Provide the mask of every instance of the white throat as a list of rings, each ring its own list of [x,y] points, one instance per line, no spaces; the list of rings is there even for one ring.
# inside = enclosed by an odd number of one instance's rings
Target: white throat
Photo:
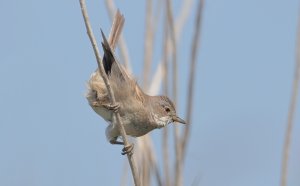
[[[158,115],[154,114],[153,113],[153,117],[155,122],[158,126],[158,128],[160,128],[164,127],[168,124],[171,123],[171,120],[169,116],[167,116],[159,117]]]

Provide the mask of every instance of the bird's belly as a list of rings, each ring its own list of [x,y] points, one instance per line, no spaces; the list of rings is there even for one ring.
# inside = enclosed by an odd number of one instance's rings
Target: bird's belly
[[[144,135],[156,128],[156,127],[147,122],[137,123],[133,121],[132,121],[129,123],[124,124],[124,128],[126,132],[126,134],[134,137],[139,137]]]
[[[105,120],[108,122],[111,122],[112,120],[112,111],[109,110],[105,108],[100,106],[101,107],[97,107],[91,106],[95,112],[99,115]]]

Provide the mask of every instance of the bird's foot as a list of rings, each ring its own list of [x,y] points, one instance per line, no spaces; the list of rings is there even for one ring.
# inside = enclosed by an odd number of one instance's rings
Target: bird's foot
[[[134,144],[132,143],[126,146],[122,149],[122,153],[120,154],[124,155],[128,154],[131,155],[133,154],[132,150],[133,152]],[[117,137],[113,138],[109,141],[112,145],[113,144],[124,145],[124,142],[118,141],[117,142]]]
[[[114,103],[116,104],[111,105],[113,104],[103,104],[103,108],[104,107],[109,110],[111,110],[116,113],[116,111],[117,113],[120,107],[120,104],[118,103]]]
[[[122,149],[122,153],[120,154],[124,155],[127,154],[132,155],[133,154],[132,150],[133,152],[134,144],[129,144],[131,145],[126,146]]]

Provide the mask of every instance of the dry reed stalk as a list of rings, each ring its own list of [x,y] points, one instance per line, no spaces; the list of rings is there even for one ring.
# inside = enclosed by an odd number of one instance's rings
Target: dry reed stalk
[[[148,90],[149,78],[151,68],[153,52],[153,30],[152,15],[153,17],[152,10],[152,0],[147,0],[146,3],[146,14],[145,18],[146,18],[145,22],[146,22],[145,34],[144,53],[144,60],[143,79],[143,87]]]
[[[153,32],[154,34],[157,30],[159,23],[159,19],[161,15],[161,13],[163,9],[163,1],[158,1],[157,4],[156,10],[154,15],[153,18]]]
[[[150,84],[150,85],[149,89],[147,93],[150,95],[153,95],[158,93],[160,89],[163,77],[163,68],[164,68],[162,64],[160,63],[159,63],[156,68],[155,72],[153,76],[152,81]]]
[[[202,21],[203,14],[204,0],[199,0],[197,8],[196,19],[195,26],[195,30],[192,42],[191,51],[190,71],[189,74],[190,74],[188,84],[188,90],[186,114],[187,123],[189,123],[190,124],[185,127],[184,133],[182,137],[182,141],[181,148],[183,153],[181,163],[183,164],[184,159],[186,151],[186,148],[187,142],[189,138],[191,125],[192,113],[193,104],[194,92],[194,86],[195,76],[196,64],[198,53],[199,46],[200,42],[201,29]]]
[[[140,168],[142,175],[142,177],[141,175],[143,185],[150,185],[152,172],[158,185],[162,185],[162,182],[158,167],[156,155],[155,157],[155,149],[153,146],[152,141],[150,135],[146,135],[141,137],[137,141],[137,146],[136,151],[138,152],[137,159],[139,163],[140,161]]]
[[[175,38],[177,42],[181,34],[181,31],[187,19],[187,18],[191,11],[190,10],[192,6],[192,0],[191,0],[186,1],[188,2],[184,1],[181,11],[180,16],[177,18],[175,28]],[[149,93],[152,94],[158,92],[159,88],[163,78],[163,63],[161,59],[155,71],[153,80],[150,87]],[[167,52],[163,52],[167,55],[165,56],[169,56],[173,54],[173,49],[172,51],[170,47],[169,49],[168,47]],[[166,43],[171,44],[171,42],[169,39]],[[156,26],[153,27],[155,27],[154,29],[156,30]],[[162,146],[166,146],[166,143],[165,145]],[[162,137],[165,138],[165,137],[166,136]]]
[[[159,170],[158,168],[157,159],[155,155],[155,149],[152,142],[150,135],[146,135],[142,137],[144,139],[140,142],[144,145],[141,147],[145,147],[144,149],[145,153],[144,156],[148,158],[147,161],[149,161],[150,165],[148,168],[149,172],[154,172],[155,177],[157,182],[157,185],[162,185],[162,182]],[[150,182],[151,181],[150,178],[148,184],[151,185]],[[151,178],[151,175],[148,177]]]
[[[156,180],[158,186],[162,186],[163,184],[162,185],[162,180],[159,169],[156,159],[155,154],[151,152],[150,155],[150,157],[151,167],[154,173]],[[151,148],[147,148],[150,149],[154,149],[153,147]]]
[[[171,0],[166,0],[166,8],[168,24],[169,29],[168,30],[170,35],[172,52],[172,89],[173,101],[174,101],[177,108],[178,108],[177,93],[177,83],[178,85],[177,76],[177,44],[175,35],[174,18],[173,20],[172,5]],[[176,160],[175,161],[175,185],[178,186],[182,185],[182,173],[180,164],[181,156],[180,144],[179,131],[178,127],[175,125],[173,126],[174,132],[175,156]]]
[[[181,9],[179,17],[176,19],[175,24],[175,36],[176,42],[179,40],[183,27],[186,22],[187,18],[191,12],[192,4],[193,0],[185,0],[187,1],[182,1],[183,4]],[[156,69],[154,74],[154,79],[155,79],[157,83],[153,84],[151,87],[156,90],[155,87],[156,87],[155,84],[159,85],[161,84],[161,80],[162,74],[160,73],[162,66],[161,67],[162,60],[160,60],[159,64]],[[168,55],[172,55],[172,50],[170,49],[168,49],[167,53]],[[168,42],[171,42],[169,39]]]
[[[150,147],[149,146],[149,135],[146,135],[139,137],[139,140],[137,140],[136,147],[136,152],[138,152],[136,157],[139,165],[140,173],[140,177],[142,181],[143,185],[148,185],[150,184],[151,170],[151,157],[152,153],[155,153],[155,151],[152,152],[149,148],[152,148]],[[151,154],[148,153],[151,152]]]
[[[168,127],[165,127],[163,130],[162,148],[163,154],[163,166],[165,182],[164,183],[165,186],[170,186],[171,180],[170,181],[169,164],[169,155],[168,138],[169,134],[168,133]],[[167,19],[165,19],[164,30],[163,57],[163,91],[165,95],[168,95],[168,62],[167,51],[169,46],[168,43],[168,30]]]
[[[158,169],[155,169],[156,166],[157,168],[157,163],[155,155],[155,149],[153,146],[151,138],[149,134],[144,136],[143,136],[141,140],[141,145],[143,148],[144,152],[143,157],[143,161],[141,161],[141,166],[142,166],[144,170],[144,174],[143,177],[145,181],[145,182],[142,183],[145,185],[151,185],[151,173],[154,172],[156,177],[157,182],[158,180],[158,185],[161,181],[159,180],[162,178],[156,176],[159,175]],[[143,164],[146,160],[147,164]]]
[[[149,152],[147,147],[143,149],[145,150],[143,154],[145,155],[142,157],[142,161],[140,162],[143,162],[142,166],[140,166],[141,173],[141,177],[143,185],[145,186],[149,186],[150,184],[150,175],[151,169],[150,171],[151,167],[150,169],[151,165],[149,164],[151,163],[149,159],[150,159],[149,155],[146,153],[149,153]],[[145,144],[144,142],[143,145]]]
[[[296,55],[294,76],[292,89],[292,93],[291,97],[290,104],[287,121],[287,125],[283,150],[282,164],[281,173],[281,186],[285,186],[287,185],[288,165],[289,156],[291,140],[292,136],[292,130],[293,128],[296,109],[297,99],[299,86],[300,72],[300,16],[298,16],[298,25],[297,38]]]
[[[154,171],[156,180],[158,186],[162,186],[163,185],[162,182],[161,176],[159,170],[158,165],[157,167],[157,162],[154,162],[151,164],[155,166],[153,167]]]
[[[82,13],[89,38],[93,48],[97,63],[99,72],[101,76],[102,77],[107,89],[109,97],[110,97],[111,105],[115,105],[116,103],[114,95],[114,93],[111,88],[107,77],[105,72],[104,71],[103,66],[98,47],[95,37],[92,30],[91,24],[90,24],[86,6],[85,0],[80,0],[80,4]],[[127,156],[131,169],[135,185],[137,186],[141,185],[139,179],[137,170],[136,165],[131,153],[130,152]],[[113,115],[115,115],[116,121],[117,126],[121,134],[124,144],[125,147],[129,145],[123,125],[119,112],[117,112]]]
[[[147,92],[151,95],[157,94],[159,92],[161,84],[163,77],[163,67],[162,62],[159,62],[157,66],[154,74],[151,81],[150,86]],[[160,16],[163,9],[163,1],[158,1],[157,4],[156,11],[155,15],[153,19],[154,20],[153,25],[153,34],[154,36],[156,32],[158,27],[159,21]]]
[[[150,69],[152,62],[153,38],[152,11],[152,0],[147,0],[146,3],[146,10],[145,21],[146,23],[144,49],[144,58],[143,79],[143,86],[144,90],[148,90],[149,86],[148,87],[149,83]],[[149,164],[150,158],[148,152],[151,152],[148,145],[147,141],[150,140],[148,136],[148,135],[145,136],[139,139],[140,143],[139,142],[139,146],[143,148],[143,152],[141,164],[142,171],[143,183],[145,185],[149,185],[150,183],[150,176],[151,168]],[[146,164],[144,163],[147,162]]]
[[[145,34],[144,57],[144,61],[143,80],[144,90],[149,93],[152,94],[157,94],[159,90],[159,84],[161,83],[154,83],[157,79],[160,73],[161,75],[160,71],[157,71],[152,82],[150,86],[149,85],[151,66],[153,63],[152,59],[153,53],[153,43],[155,32],[155,30],[158,24],[158,19],[160,15],[160,4],[158,1],[157,10],[154,18],[153,13],[152,7],[153,2],[152,0],[148,0],[146,4],[146,25]],[[141,139],[141,143],[144,147],[145,152],[150,152],[143,157],[147,157],[149,158],[147,159],[156,164],[151,164],[151,166],[144,166],[144,176],[151,177],[150,172],[154,171],[155,175],[158,185],[161,185],[161,179],[159,175],[158,168],[158,167],[154,154],[155,156],[155,150],[153,146],[152,146],[148,144],[152,144],[152,140],[150,136],[151,135],[146,135],[146,137]],[[147,178],[146,182],[150,185],[150,178]],[[160,79],[159,77],[159,81],[161,81]]]
[[[182,7],[179,15],[176,21],[175,26],[175,36],[177,42],[181,34],[182,29],[188,17],[191,12],[192,4],[193,4],[193,0],[184,0],[186,1],[182,1],[182,6],[180,7]]]
[[[130,58],[127,45],[125,40],[123,36],[123,34],[121,34],[119,41],[119,46],[122,60],[127,71],[130,73],[132,72],[130,60]],[[113,20],[114,15],[116,11],[115,5],[113,0],[106,0],[106,5],[110,19]]]
[[[149,173],[151,172],[150,167],[150,157],[148,153],[148,148],[149,148],[147,144],[147,139],[148,135],[144,135],[146,136],[141,136],[137,141],[137,145],[136,152],[138,152],[137,158],[138,166],[139,164],[140,175],[143,185],[149,185]]]

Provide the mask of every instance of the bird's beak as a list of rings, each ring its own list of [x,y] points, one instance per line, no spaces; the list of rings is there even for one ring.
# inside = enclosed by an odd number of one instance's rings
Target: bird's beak
[[[186,124],[186,122],[182,119],[177,116],[173,116],[172,118],[173,122],[180,122],[178,123]]]

